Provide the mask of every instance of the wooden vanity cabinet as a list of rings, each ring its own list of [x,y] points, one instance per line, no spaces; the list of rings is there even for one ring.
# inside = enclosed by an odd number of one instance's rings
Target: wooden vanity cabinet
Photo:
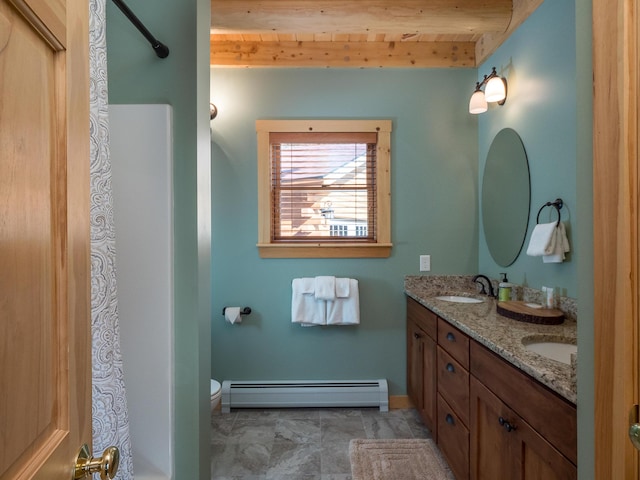
[[[452,470],[457,480],[571,480],[577,478],[577,422],[575,406],[465,334],[408,296],[407,303],[408,392],[411,400],[420,413]]]
[[[436,410],[437,412],[436,358],[437,316],[411,298],[407,296],[407,385],[408,395],[412,403],[421,416],[424,423],[431,431],[433,438],[437,440]]]

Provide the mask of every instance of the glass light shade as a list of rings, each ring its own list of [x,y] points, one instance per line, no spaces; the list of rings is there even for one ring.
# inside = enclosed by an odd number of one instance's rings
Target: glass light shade
[[[470,99],[469,106],[469,113],[474,114],[478,114],[486,112],[488,108],[487,102],[485,98],[485,94],[480,90],[476,90],[473,94]]]
[[[500,77],[496,76],[491,78],[487,83],[485,90],[485,98],[487,102],[498,102],[504,100],[506,97],[506,90],[504,80]]]

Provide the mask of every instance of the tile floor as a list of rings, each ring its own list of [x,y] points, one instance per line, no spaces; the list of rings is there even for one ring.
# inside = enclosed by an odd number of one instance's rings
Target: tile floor
[[[225,415],[216,410],[212,416],[211,449],[212,453],[211,480],[351,480],[348,447],[351,438],[430,438],[430,433],[422,424],[415,410],[393,410],[381,413],[378,409],[354,409],[330,408],[326,409],[239,409]]]

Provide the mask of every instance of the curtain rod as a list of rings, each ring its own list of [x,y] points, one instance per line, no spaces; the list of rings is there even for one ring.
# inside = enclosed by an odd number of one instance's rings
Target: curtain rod
[[[165,58],[169,55],[169,48],[155,38],[138,18],[122,0],[112,0],[113,2],[133,24],[151,44],[158,57]]]

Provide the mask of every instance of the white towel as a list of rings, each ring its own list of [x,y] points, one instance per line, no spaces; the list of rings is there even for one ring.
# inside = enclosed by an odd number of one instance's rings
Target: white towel
[[[292,286],[293,290],[294,288],[294,293],[301,294],[314,294],[315,284],[315,279],[312,277],[303,277],[305,278],[294,279]]]
[[[297,278],[292,281],[292,293],[291,310],[292,322],[301,324],[306,326],[321,325],[326,325],[326,301],[316,301],[312,287],[314,280],[313,278]]]
[[[350,287],[349,289],[351,278],[336,278],[335,283],[335,294],[337,298],[345,298],[349,297],[350,293]]]
[[[326,313],[327,317],[326,325],[355,325],[360,323],[359,310],[359,298],[358,281],[354,279],[347,279],[349,284],[349,295],[345,298],[336,298],[335,301],[326,301],[327,309]]]
[[[560,222],[554,230],[555,239],[553,252],[547,255],[543,255],[543,263],[562,263],[566,257],[565,254],[570,251],[569,243],[566,234],[566,229],[564,222]]]
[[[336,278],[333,276],[316,276],[315,281],[314,292],[316,300],[328,300],[333,301],[336,297]]]
[[[541,224],[536,225],[531,235],[530,242],[527,251],[527,255],[532,256],[536,256],[551,255],[555,250],[556,236],[555,229],[557,222]]]

